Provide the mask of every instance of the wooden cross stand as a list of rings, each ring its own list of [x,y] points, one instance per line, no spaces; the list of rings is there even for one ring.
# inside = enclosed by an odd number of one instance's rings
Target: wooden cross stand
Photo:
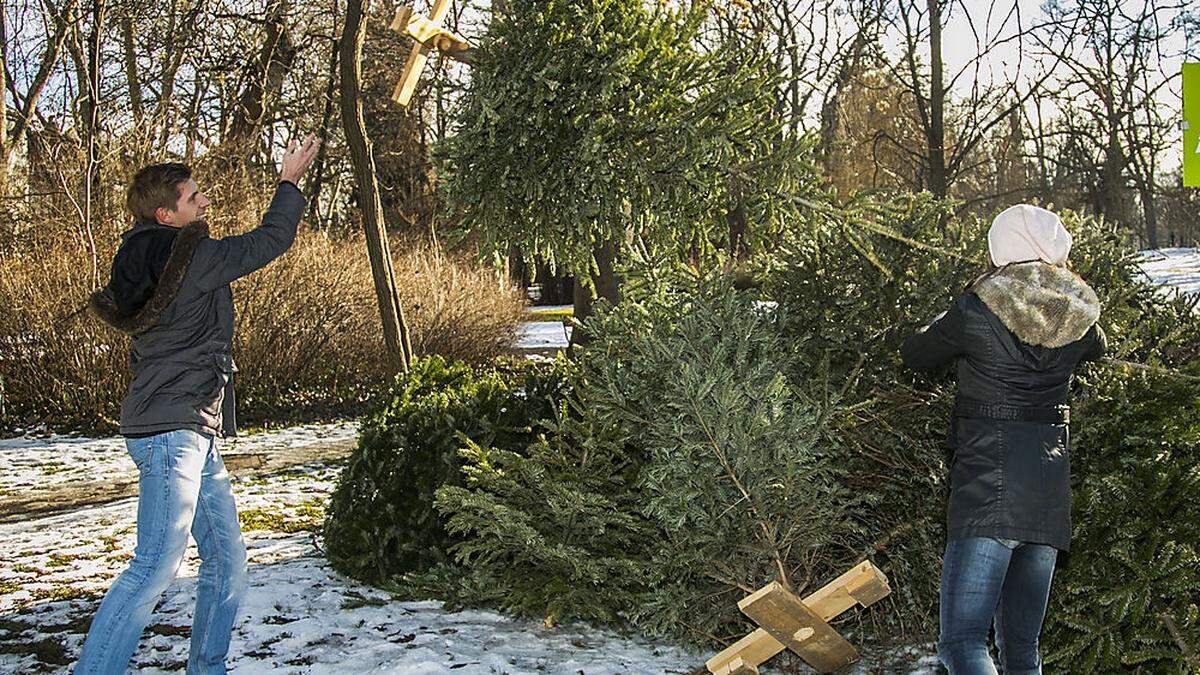
[[[461,62],[470,63],[471,47],[465,38],[441,27],[450,6],[450,0],[434,0],[430,17],[428,18],[415,14],[411,6],[399,6],[389,28],[411,37],[414,43],[392,97],[400,105],[407,107],[416,88],[421,73],[431,52],[435,49]]]
[[[858,651],[830,626],[826,623],[856,605],[867,607],[891,593],[887,578],[869,561],[864,561],[820,589],[801,600],[777,582],[770,583],[738,602],[739,609],[761,627],[705,662],[707,669],[715,675],[757,675],[757,666],[786,649],[791,649],[818,672],[827,673],[859,659]]]

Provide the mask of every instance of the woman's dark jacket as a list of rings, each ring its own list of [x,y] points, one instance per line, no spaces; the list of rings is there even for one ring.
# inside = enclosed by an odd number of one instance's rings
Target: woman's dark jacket
[[[919,371],[935,370],[953,361],[957,364],[957,396],[949,440],[954,451],[947,518],[947,538],[994,537],[1050,545],[1063,551],[1069,550],[1071,523],[1070,467],[1067,398],[1073,371],[1080,361],[1099,359],[1107,349],[1104,334],[1096,323],[1101,309],[1096,294],[1082,279],[1067,269],[1036,262],[1009,265],[977,283],[928,326],[906,340],[900,350],[905,364]]]

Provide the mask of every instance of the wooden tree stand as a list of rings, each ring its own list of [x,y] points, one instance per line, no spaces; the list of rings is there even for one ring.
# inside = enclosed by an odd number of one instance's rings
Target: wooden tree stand
[[[801,600],[777,582],[772,582],[740,601],[738,608],[760,627],[707,661],[706,668],[715,675],[757,675],[757,666],[789,648],[820,673],[827,673],[859,659],[858,651],[827,623],[855,605],[869,606],[891,593],[887,578],[869,561],[864,561],[820,589]]]
[[[401,5],[397,9],[390,28],[412,38],[414,43],[393,94],[393,100],[407,108],[416,87],[421,73],[431,53],[436,50],[462,62],[470,63],[472,51],[469,44],[463,37],[445,29],[441,26],[450,7],[450,0],[434,0],[430,18],[414,14],[412,7]]]

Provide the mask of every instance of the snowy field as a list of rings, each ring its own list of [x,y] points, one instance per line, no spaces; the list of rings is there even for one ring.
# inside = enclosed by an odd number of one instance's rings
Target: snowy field
[[[518,330],[516,348],[521,351],[530,352],[540,352],[564,349],[568,346],[572,327],[557,321],[538,321],[523,323]]]
[[[690,673],[711,656],[578,624],[547,629],[536,621],[517,620],[489,611],[448,612],[436,602],[396,598],[335,573],[322,556],[318,531],[339,467],[315,462],[254,479],[235,478],[235,490],[250,556],[250,585],[234,635],[228,664],[232,673],[587,673]],[[82,643],[89,620],[101,596],[130,558],[135,542],[136,499],[126,499],[103,506],[84,508],[65,514],[0,525],[0,673],[68,673]],[[108,476],[135,477],[136,471],[117,439],[84,439],[57,437],[0,440],[0,460],[6,483],[13,490],[61,482],[64,469],[39,472],[30,457],[44,458],[53,468],[66,463],[74,471],[96,466]],[[185,664],[198,561],[193,544],[175,582],[165,594],[133,662],[137,673],[181,673]],[[295,446],[354,434],[354,423],[303,426],[239,438],[238,452],[284,445]],[[853,673],[934,673],[928,645],[921,654],[893,655],[906,665],[880,668],[867,660]]]
[[[1200,249],[1192,248],[1166,248],[1162,249],[1141,251],[1139,255],[1141,259],[1140,265],[1143,271],[1152,283],[1162,287],[1163,291],[1169,293],[1179,293],[1192,296],[1200,294]]]
[[[25,489],[61,485],[83,481],[111,480],[119,477],[136,479],[136,472],[124,449],[124,439],[117,437],[96,439],[70,436],[51,435],[42,439],[31,433],[25,437],[0,440],[0,497]],[[283,447],[297,449],[325,443],[351,441],[357,436],[357,422],[343,422],[329,425],[302,425],[266,433],[241,436],[221,442],[222,454],[252,454],[268,448],[274,449]]]

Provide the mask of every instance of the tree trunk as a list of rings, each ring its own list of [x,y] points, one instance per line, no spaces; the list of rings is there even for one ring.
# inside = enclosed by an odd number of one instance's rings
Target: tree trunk
[[[7,75],[9,68],[7,56],[8,46],[8,41],[6,25],[7,20],[6,13],[7,3],[0,1],[0,91],[3,98],[0,102],[0,197],[5,193],[8,180],[8,160],[11,154],[8,133],[7,92]]]
[[[730,199],[731,203],[725,217],[728,231],[729,257],[730,266],[737,268],[747,260],[749,252],[746,240],[748,224],[744,200],[742,193],[741,179],[730,176],[729,181]]]
[[[1142,203],[1146,241],[1149,248],[1154,249],[1159,248],[1160,244],[1158,236],[1158,228],[1156,208],[1156,201],[1153,186],[1149,184],[1143,184],[1140,190],[1140,199]]]
[[[75,1],[66,4],[59,14],[52,17],[55,31],[52,40],[48,41],[37,71],[22,102],[18,106],[18,115],[11,131],[7,135],[7,144],[3,146],[3,163],[6,169],[10,165],[12,154],[15,148],[21,145],[35,111],[37,102],[41,94],[57,64],[67,33],[68,27],[75,22],[71,16],[75,11]],[[3,40],[1,44],[7,44],[7,40]]]
[[[837,74],[825,96],[820,113],[819,139],[820,161],[828,174],[831,167],[831,156],[834,151],[841,125],[840,98],[845,91],[863,71],[864,53],[869,44],[866,33],[860,31],[854,39],[847,56],[840,64],[837,70]]]
[[[309,196],[310,212],[310,218],[315,218],[320,225],[319,199],[324,179],[324,170],[328,140],[330,120],[332,116],[339,59],[338,42],[334,39],[331,43],[330,63],[328,78],[325,94],[325,102],[321,126],[319,131],[322,143],[318,150]],[[333,34],[336,35],[338,16],[338,0],[332,0],[332,14]]]
[[[98,261],[92,227],[96,212],[100,210],[102,201],[101,182],[101,170],[99,154],[100,110],[100,86],[102,37],[106,6],[105,0],[92,0],[92,32],[89,42],[87,85],[84,113],[87,158],[83,189],[84,231],[88,248],[91,253],[93,285],[98,285],[99,278]]]
[[[135,50],[136,38],[132,16],[126,15],[121,21],[121,29],[127,85],[130,99],[130,103],[135,125],[140,126],[143,118],[143,105],[140,80]]]
[[[259,140],[259,134],[271,101],[280,93],[284,78],[295,59],[297,50],[291,39],[286,23],[289,11],[286,0],[273,0],[268,6],[265,28],[266,32],[257,62],[254,66],[247,85],[239,97],[234,112],[227,140],[235,145],[240,145],[248,152],[251,143]]]
[[[168,31],[172,37],[170,54],[167,59],[160,77],[160,94],[155,114],[155,123],[160,124],[159,147],[165,147],[169,140],[173,125],[172,116],[173,106],[172,101],[176,79],[185,54],[190,46],[190,34],[194,26],[195,20],[201,4],[197,3],[190,9],[185,9],[186,14],[180,15],[178,2],[173,0],[168,11],[169,20]]]
[[[366,31],[364,17],[369,7],[369,0],[349,0],[340,44],[340,104],[347,145],[354,171],[377,299],[380,310],[385,341],[392,367],[405,373],[411,365],[412,349],[404,314],[397,294],[389,249],[371,144],[366,135],[360,93],[362,49]]]
[[[927,188],[935,197],[944,198],[948,191],[946,171],[945,150],[944,106],[945,98],[943,75],[941,8],[942,0],[927,0],[929,14],[930,34],[929,46],[930,50],[930,115],[929,126],[927,130],[928,170]]]
[[[595,301],[602,298],[606,300],[612,305],[618,304],[621,296],[620,289],[621,280],[615,272],[617,245],[615,241],[608,241],[594,246],[592,256],[596,269],[590,273],[586,270],[577,271],[574,287],[574,318],[581,322],[593,314]],[[572,333],[571,346],[587,344],[588,337],[581,329],[577,328]],[[589,289],[579,280],[585,274],[589,274],[594,289]]]
[[[1098,198],[1100,210],[1105,219],[1117,224],[1123,224],[1127,222],[1126,214],[1127,192],[1123,174],[1128,161],[1118,138],[1116,128],[1117,122],[1114,114],[1109,117],[1108,141],[1102,166]]]

